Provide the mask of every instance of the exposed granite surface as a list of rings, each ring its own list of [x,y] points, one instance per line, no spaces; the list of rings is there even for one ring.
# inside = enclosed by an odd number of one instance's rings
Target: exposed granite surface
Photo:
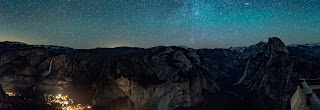
[[[281,40],[273,37],[269,39],[268,43],[262,42],[252,46],[226,49],[196,49],[176,47],[175,46],[167,47],[162,46],[145,49],[124,47],[112,48],[80,49],[75,49],[64,47],[55,46],[29,45],[22,43],[4,42],[0,42],[0,83],[3,87],[4,91],[14,91],[27,99],[31,99],[31,103],[26,101],[20,102],[16,99],[12,103],[15,108],[15,103],[25,103],[25,106],[32,105],[34,109],[49,108],[41,105],[41,100],[34,97],[43,96],[44,93],[66,93],[70,95],[81,102],[91,104],[96,109],[114,110],[124,106],[124,109],[149,110],[160,110],[189,109],[220,109],[222,108],[231,109],[244,107],[256,109],[264,109],[289,110],[288,101],[294,92],[299,81],[299,78],[318,78],[320,55],[317,50],[320,50],[320,46],[309,47],[304,45],[290,46],[287,48]],[[48,70],[51,59],[53,61],[51,73],[44,78],[39,77],[42,72]],[[233,107],[227,105],[238,102],[244,102]],[[32,89],[38,81],[35,91]]]

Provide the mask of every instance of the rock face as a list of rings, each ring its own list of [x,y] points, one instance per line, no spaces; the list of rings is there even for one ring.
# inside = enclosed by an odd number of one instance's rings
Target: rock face
[[[247,94],[244,94],[245,100],[250,102],[249,103],[257,109],[268,110],[272,109],[275,110],[286,110],[290,109],[289,101],[291,97],[294,93],[299,82],[298,82],[300,78],[307,78],[305,79],[314,78],[320,78],[320,64],[297,57],[289,55],[288,51],[282,42],[277,38],[270,38],[268,43],[266,44],[263,52],[258,53],[256,57],[254,57],[249,60],[244,73],[242,77],[237,84],[239,88],[243,88],[247,89]]]
[[[201,64],[205,69],[208,74],[211,74],[208,76],[204,76],[210,79],[215,79],[215,81],[220,82],[216,85],[221,89],[233,89],[232,84],[239,80],[240,76],[241,78],[241,72],[239,75],[239,71],[244,71],[245,65],[245,64],[243,59],[239,59],[233,52],[228,49],[213,49],[215,50],[207,49],[199,49],[198,52],[199,55],[201,60]],[[211,81],[213,80],[208,80]],[[207,89],[210,90],[212,89]]]
[[[53,108],[50,106],[45,106],[41,98],[45,93],[50,93],[55,94],[60,93],[67,94],[75,100],[92,105],[94,109],[101,110],[117,110],[121,109],[130,110],[166,110],[183,109],[187,110],[220,109],[241,109],[239,106],[246,108],[251,106],[255,109],[264,109],[289,110],[289,100],[295,90],[300,78],[319,78],[320,47],[296,46],[289,46],[287,49],[283,42],[278,38],[273,37],[269,39],[268,43],[263,42],[247,47],[242,47],[226,49],[196,49],[177,47],[173,46],[169,47],[162,46],[144,49],[140,48],[119,47],[115,48],[75,49],[57,46],[37,45],[28,45],[23,43],[13,42],[0,42],[0,83],[3,87],[3,91],[13,91],[17,94],[22,95],[17,98],[9,98],[14,109],[32,109],[39,110]],[[42,72],[48,70],[49,65],[52,59],[52,69],[50,74],[43,78],[39,76]],[[242,105],[233,105],[241,102]],[[0,104],[2,97],[5,95],[0,96]],[[35,92],[32,88],[36,86]],[[28,100],[20,100],[24,98]]]
[[[177,107],[190,107],[198,104],[202,101],[201,90],[204,82],[199,76],[201,68],[193,61],[194,57],[187,57],[188,51],[181,48],[173,47],[159,47],[149,50],[140,50],[144,53],[127,55],[118,55],[106,60],[105,69],[102,70],[102,74],[94,83],[90,90],[93,94],[92,103],[98,106],[103,106],[112,102],[120,97],[128,97],[128,99],[137,110],[148,110],[152,109],[157,110],[172,110]],[[104,96],[100,94],[105,93]]]
[[[3,110],[13,110],[13,108],[11,104],[11,102],[8,95],[4,92],[1,85],[0,86],[0,109]]]
[[[3,50],[0,62],[0,82],[4,87],[4,91],[14,91],[24,97],[32,98],[39,94],[46,93],[67,93],[74,97],[80,97],[88,103],[99,109],[117,109],[119,103],[123,102],[123,99],[127,99],[130,104],[130,108],[138,110],[172,110],[178,107],[189,107],[197,105],[203,101],[201,93],[204,84],[210,87],[212,92],[218,90],[215,81],[206,82],[207,80],[202,76],[209,76],[199,64],[200,60],[196,51],[188,50],[178,47],[158,47],[147,49],[119,47],[121,48],[107,49],[75,50],[69,50],[69,49],[58,51],[59,49],[47,46],[18,45],[16,50],[11,50],[11,46],[17,46],[9,42],[3,42],[0,46]],[[49,65],[52,59],[52,70],[50,74],[41,80],[37,77],[44,71],[49,69]],[[32,89],[38,82],[35,92]],[[86,93],[86,97],[82,95]],[[80,90],[84,93],[79,93]]]
[[[289,53],[286,46],[285,45],[280,39],[276,37],[271,37],[273,38],[269,38],[268,42],[265,46],[263,52],[266,54],[264,55],[271,56],[274,54],[281,52],[285,53]]]

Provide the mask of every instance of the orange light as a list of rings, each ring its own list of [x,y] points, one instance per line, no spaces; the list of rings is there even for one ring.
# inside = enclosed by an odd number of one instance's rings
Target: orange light
[[[73,99],[70,99],[69,100],[68,95],[64,95],[58,94],[55,96],[54,96],[50,94],[46,94],[45,96],[47,104],[50,105],[53,103],[56,103],[61,105],[61,107],[59,107],[63,110],[83,110],[86,109],[84,108],[91,109],[91,106],[87,106],[87,107],[80,104],[74,105],[73,103]]]
[[[17,95],[13,92],[6,92],[7,95],[11,96],[15,96]]]

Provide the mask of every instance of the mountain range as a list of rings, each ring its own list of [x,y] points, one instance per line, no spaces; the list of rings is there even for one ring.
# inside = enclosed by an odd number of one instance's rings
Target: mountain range
[[[114,48],[76,49],[66,47],[45,45],[30,45],[19,42],[0,42],[0,83],[2,87],[0,95],[0,105],[5,105],[0,109],[33,110],[52,110],[57,109],[51,105],[48,105],[44,100],[46,94],[68,94],[75,102],[84,104],[91,105],[93,109],[100,110],[183,110],[210,110],[214,109],[225,110],[241,109],[250,110],[290,110],[290,99],[299,84],[299,79],[315,79],[320,77],[320,44],[286,45],[278,38],[272,37],[266,42],[260,42],[254,45],[246,47],[232,47],[228,49],[196,49],[180,46],[161,46],[149,48],[118,47]],[[51,66],[52,68],[49,75],[44,77],[40,74]],[[9,91],[20,95],[14,96],[9,96],[4,93]]]

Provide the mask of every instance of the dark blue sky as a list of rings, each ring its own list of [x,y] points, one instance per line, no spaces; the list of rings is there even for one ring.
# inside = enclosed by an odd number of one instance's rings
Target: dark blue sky
[[[119,46],[151,47],[162,45],[184,45],[195,48],[227,48],[231,46],[246,46],[254,44],[274,36],[281,38],[287,44],[294,44],[313,43],[320,42],[320,0],[0,0],[0,41],[16,41],[25,42],[31,44],[45,44],[66,46],[76,48],[114,47]]]

